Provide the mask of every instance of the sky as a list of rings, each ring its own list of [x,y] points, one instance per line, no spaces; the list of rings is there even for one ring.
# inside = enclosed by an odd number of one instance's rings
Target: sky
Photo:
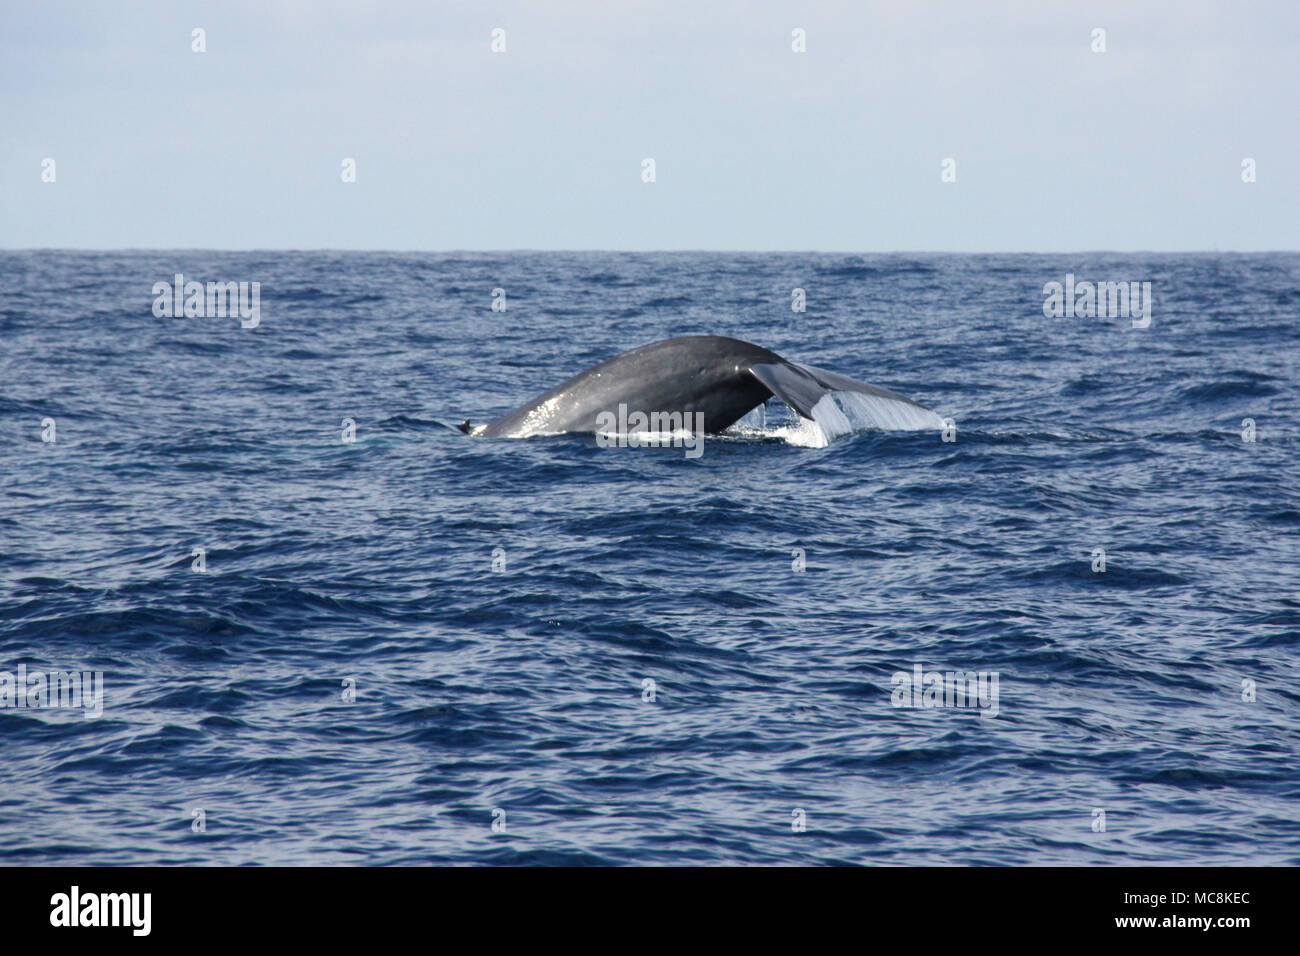
[[[533,0],[529,2],[265,0],[217,3],[0,0],[0,247],[451,250],[524,249],[882,251],[1300,250],[1300,4],[1294,0],[1063,2]],[[504,31],[504,52],[492,51],[494,29]],[[804,30],[806,52],[793,50],[795,29]],[[194,52],[194,29],[202,29],[206,52]],[[1242,181],[1245,160],[1254,160],[1254,182]],[[654,182],[644,181],[644,160],[654,159]],[[355,161],[355,182],[343,181],[348,159]]]

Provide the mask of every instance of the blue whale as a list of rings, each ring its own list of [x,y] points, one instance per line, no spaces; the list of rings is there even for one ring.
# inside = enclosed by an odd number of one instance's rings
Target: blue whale
[[[473,428],[467,420],[460,429],[476,436],[517,438],[565,432],[592,433],[606,431],[610,420],[625,421],[639,412],[652,422],[676,415],[689,431],[701,423],[706,434],[718,433],[773,396],[804,418],[815,419],[817,406],[832,393],[861,396],[871,424],[886,428],[940,428],[943,424],[935,413],[904,395],[815,367],[793,363],[765,348],[742,340],[717,336],[685,336],[663,340],[635,348],[600,363],[576,375],[498,419]]]

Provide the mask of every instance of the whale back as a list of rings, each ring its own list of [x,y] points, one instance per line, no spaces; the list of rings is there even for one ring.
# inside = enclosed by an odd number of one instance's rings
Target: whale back
[[[597,431],[601,412],[617,415],[622,404],[628,413],[685,413],[693,427],[696,412],[704,414],[704,432],[716,434],[770,397],[772,392],[749,372],[755,364],[785,362],[776,353],[751,343],[719,336],[684,336],[651,343],[610,358],[571,378],[506,415],[474,432],[487,437],[525,437],[536,434]]]

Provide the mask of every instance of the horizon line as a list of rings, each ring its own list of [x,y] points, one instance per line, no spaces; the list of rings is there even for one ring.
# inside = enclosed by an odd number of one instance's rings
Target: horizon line
[[[551,248],[521,247],[401,248],[277,246],[258,247],[146,246],[0,246],[0,253],[38,252],[131,252],[166,253],[199,252],[240,253],[274,253],[451,254],[499,253],[561,254],[584,253],[670,254],[905,255],[1028,255],[1139,254],[1183,255],[1231,254],[1251,255],[1300,253],[1300,249],[1106,249],[1102,248],[1049,250],[875,249],[763,249],[685,248]]]

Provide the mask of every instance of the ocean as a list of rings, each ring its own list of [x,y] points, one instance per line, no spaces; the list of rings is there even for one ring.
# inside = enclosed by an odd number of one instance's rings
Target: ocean
[[[37,252],[0,252],[0,860],[7,864],[923,864],[1300,864],[1300,398],[1300,254],[891,255],[726,253]],[[473,439],[454,426],[497,417],[590,365],[640,344],[687,333],[731,336],[911,396],[950,421],[943,430],[818,432],[772,406],[688,457],[681,448],[602,447],[592,436]],[[1049,283],[1151,283],[1144,317],[1046,313]],[[184,281],[258,283],[255,314],[177,317],[156,286]]]

